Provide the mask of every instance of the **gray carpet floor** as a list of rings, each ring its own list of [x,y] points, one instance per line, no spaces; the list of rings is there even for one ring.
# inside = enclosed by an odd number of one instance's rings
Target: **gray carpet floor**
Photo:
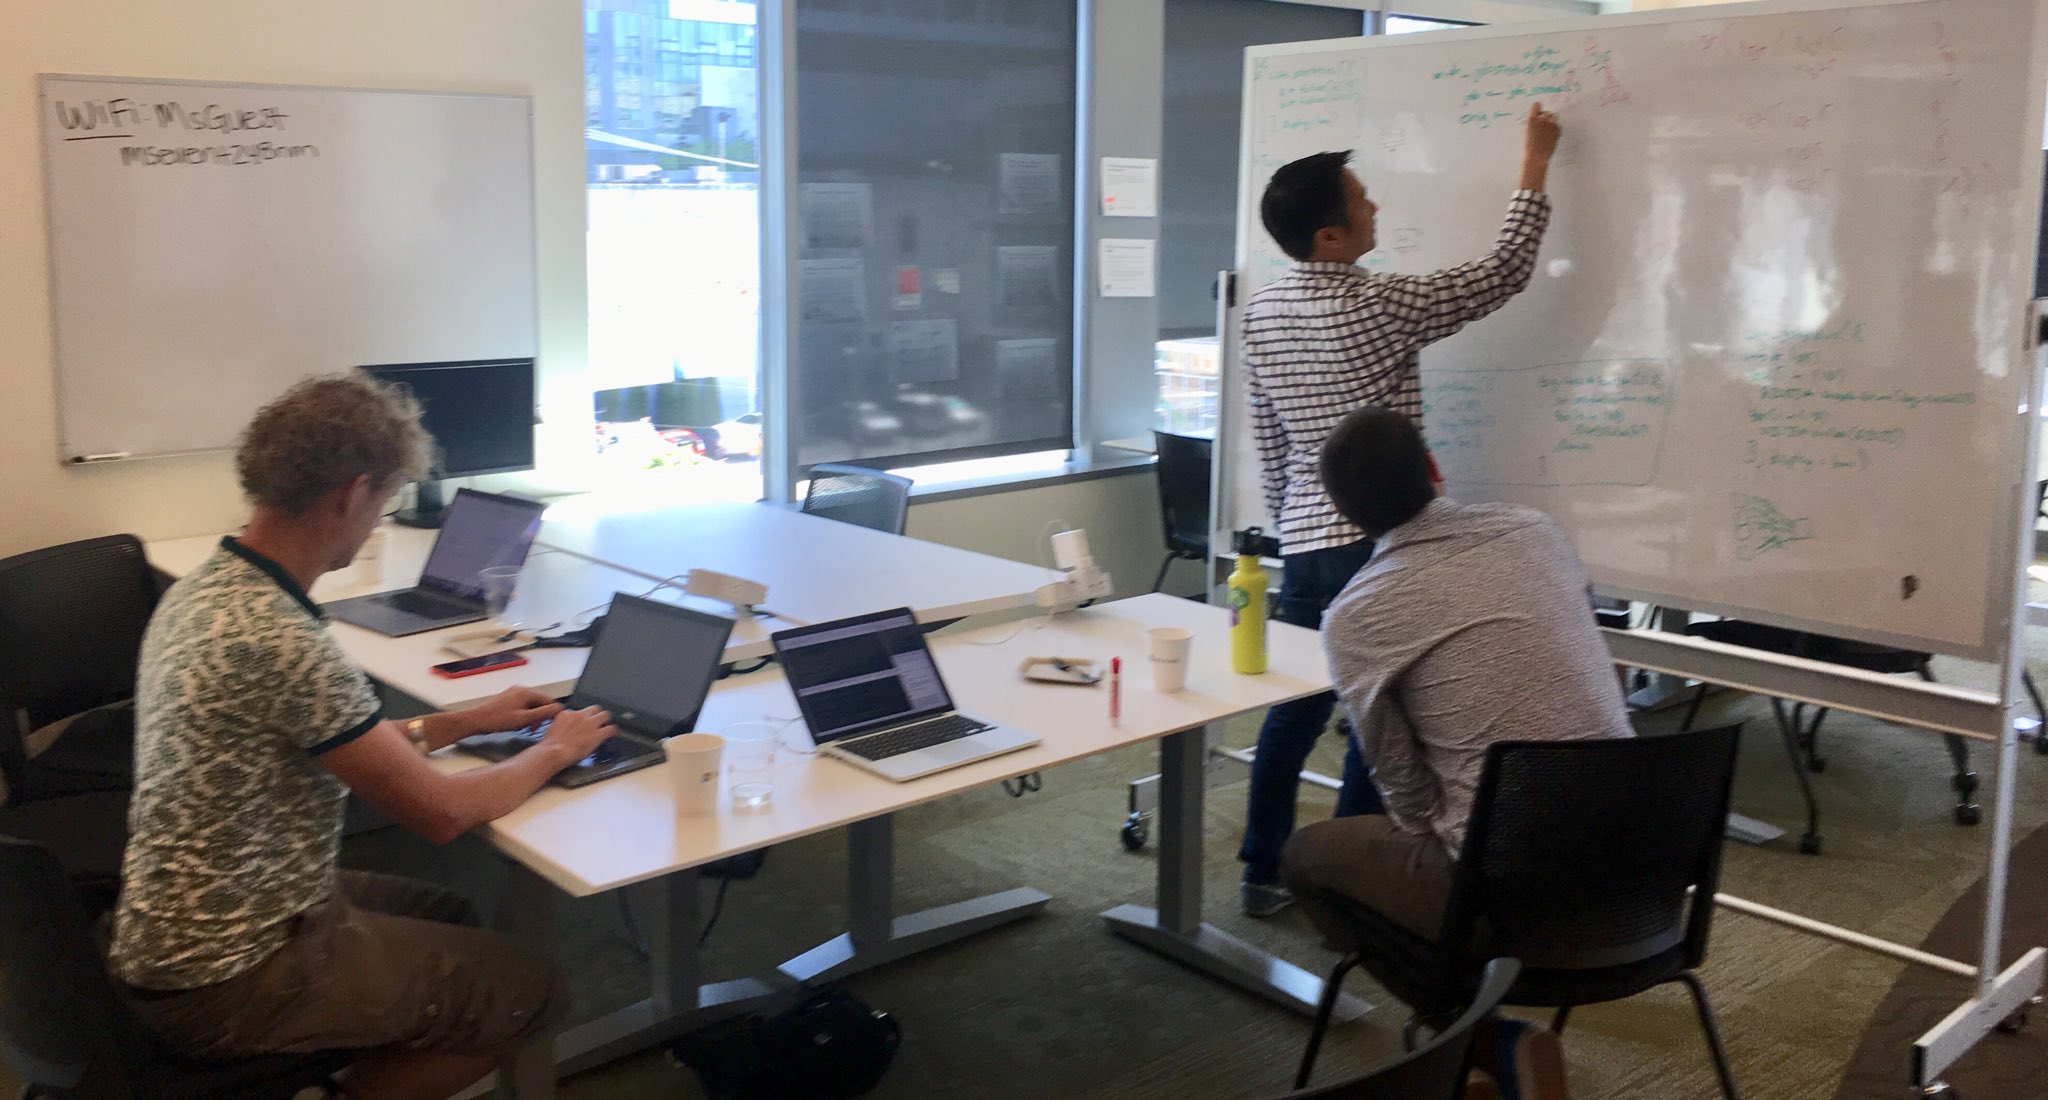
[[[1176,966],[1106,934],[1097,913],[1122,902],[1150,902],[1153,852],[1126,853],[1117,842],[1127,780],[1155,769],[1155,753],[1135,748],[1047,772],[1042,791],[1014,800],[994,787],[901,814],[896,857],[900,910],[935,905],[1017,885],[1037,885],[1055,899],[1040,916],[856,978],[852,990],[902,1023],[903,1049],[876,1097],[1237,1097],[1283,1092],[1308,1030],[1306,1020]],[[1792,830],[1770,846],[1728,845],[1723,890],[1908,944],[1919,943],[1982,872],[1990,831],[1951,823],[1947,759],[1938,738],[1847,715],[1831,716],[1822,737],[1830,766],[1817,777],[1827,851],[1816,858],[1796,852],[1801,804],[1763,701],[1724,692],[1711,697],[1701,721],[1748,720],[1734,808]],[[1903,965],[1725,911],[1718,917],[1705,973],[1744,1091],[1761,1100],[1834,1096],[1873,1011],[1901,974]],[[1585,1098],[1708,1097],[1716,1090],[1689,1005],[1675,988],[1575,1013],[1565,1045],[1575,1096]],[[734,885],[704,955],[712,978],[743,976],[837,933],[843,905],[845,836],[831,833],[774,849],[761,876]],[[555,949],[575,978],[580,1017],[644,997],[644,971],[613,898],[560,900]],[[1206,806],[1206,914],[1214,924],[1310,969],[1332,962],[1297,912],[1255,922],[1236,911],[1234,854],[1245,789],[1241,781],[1213,788]],[[485,844],[469,838],[437,850],[391,830],[350,841],[348,863],[439,879],[489,897],[503,868]],[[561,1094],[582,1100],[701,1096],[693,1077],[651,1052],[570,1079]],[[1360,975],[1351,988],[1380,1004],[1362,1020],[1334,1031],[1321,1064],[1324,1075],[1361,1070],[1395,1053],[1405,1011]],[[2018,837],[2048,822],[2048,762],[2024,747],[2018,764]],[[1936,667],[1944,681],[1980,684],[1988,669],[1943,660]],[[1330,813],[1332,795],[1304,786],[1303,817]],[[1334,737],[1326,737],[1313,766],[1333,774],[1338,760]],[[1676,710],[1645,717],[1645,733],[1674,728]],[[1227,741],[1250,743],[1256,719],[1231,724]],[[1990,789],[1990,748],[1977,745],[1978,769]],[[1897,1050],[1897,1079],[1903,1096],[1908,1050]]]

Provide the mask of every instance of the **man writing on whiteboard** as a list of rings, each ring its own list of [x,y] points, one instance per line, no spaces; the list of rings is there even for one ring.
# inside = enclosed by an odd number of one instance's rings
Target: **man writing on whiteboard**
[[[1331,601],[1372,554],[1372,539],[1334,507],[1318,476],[1318,457],[1330,428],[1349,412],[1369,405],[1391,408],[1421,425],[1418,350],[1497,309],[1528,283],[1548,218],[1547,169],[1561,131],[1555,115],[1533,103],[1525,122],[1521,174],[1494,250],[1477,260],[1425,276],[1369,274],[1355,265],[1375,244],[1376,210],[1342,152],[1320,153],[1277,169],[1261,199],[1261,219],[1272,238],[1295,262],[1288,273],[1253,294],[1245,308],[1243,338],[1250,415],[1262,469],[1265,504],[1277,526],[1284,565],[1276,619],[1314,629]],[[1285,909],[1293,897],[1279,881],[1280,855],[1293,828],[1299,771],[1334,710],[1335,693],[1323,693],[1272,708],[1262,725],[1252,769],[1241,860],[1245,865],[1241,899],[1245,913],[1259,918]],[[1336,816],[1350,816],[1383,810],[1355,741],[1350,737]]]

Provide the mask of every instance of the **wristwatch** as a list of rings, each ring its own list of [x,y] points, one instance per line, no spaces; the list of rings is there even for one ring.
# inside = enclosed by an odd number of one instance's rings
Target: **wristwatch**
[[[403,726],[406,737],[424,757],[431,752],[431,747],[428,742],[425,730],[425,717],[416,717],[406,721]]]

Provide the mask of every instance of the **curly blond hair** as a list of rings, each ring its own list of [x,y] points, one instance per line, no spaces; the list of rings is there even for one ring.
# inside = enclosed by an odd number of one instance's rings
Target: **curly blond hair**
[[[426,475],[433,461],[434,440],[420,425],[421,406],[407,391],[352,371],[315,376],[300,382],[257,412],[238,441],[235,463],[240,484],[252,502],[295,516],[304,514],[327,493],[367,473],[374,491],[385,494]]]

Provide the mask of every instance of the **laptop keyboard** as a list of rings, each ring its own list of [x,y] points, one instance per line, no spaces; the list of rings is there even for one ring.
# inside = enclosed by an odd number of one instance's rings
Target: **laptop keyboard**
[[[385,604],[395,610],[405,613],[428,618],[438,618],[452,614],[469,613],[472,609],[458,602],[426,594],[416,589],[394,592],[383,598]]]
[[[644,747],[623,738],[614,736],[601,743],[590,755],[569,767],[574,768],[603,767],[642,755],[646,751]],[[511,755],[539,743],[550,723],[545,721],[535,727],[511,732],[500,736],[502,742],[512,749]]]
[[[839,743],[840,749],[869,760],[882,760],[962,738],[995,728],[990,725],[962,715],[950,715]]]

